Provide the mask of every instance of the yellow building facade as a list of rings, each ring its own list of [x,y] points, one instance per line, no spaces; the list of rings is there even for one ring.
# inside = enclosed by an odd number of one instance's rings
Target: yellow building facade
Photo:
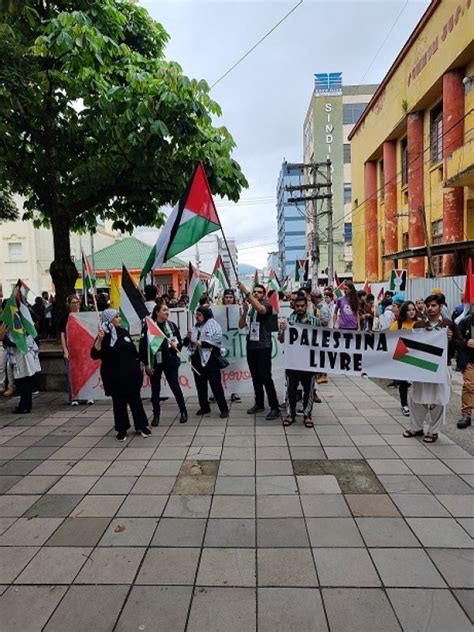
[[[352,210],[353,276],[355,281],[388,279],[392,268],[406,267],[410,278],[464,273],[467,259],[474,250],[474,0],[433,0],[395,61],[350,135],[352,160]]]

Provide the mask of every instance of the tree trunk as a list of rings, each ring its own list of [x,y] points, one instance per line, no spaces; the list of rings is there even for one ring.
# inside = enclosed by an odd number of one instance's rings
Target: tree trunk
[[[75,266],[71,259],[70,236],[70,224],[68,215],[65,213],[55,213],[51,218],[51,225],[53,234],[54,250],[55,259],[50,266],[50,273],[54,284],[56,301],[54,307],[53,316],[57,324],[66,311],[66,300],[69,295],[74,293],[74,287],[78,274]]]

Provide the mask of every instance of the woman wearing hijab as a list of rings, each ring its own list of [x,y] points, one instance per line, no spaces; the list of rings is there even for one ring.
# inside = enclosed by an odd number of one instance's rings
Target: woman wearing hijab
[[[415,304],[411,301],[405,301],[400,309],[398,317],[390,326],[390,331],[398,331],[402,329],[413,329],[415,325],[420,319],[418,318]],[[400,398],[401,410],[404,416],[410,416],[410,410],[408,404],[408,390],[410,386],[410,382],[401,379],[398,384]]]
[[[105,394],[112,397],[115,427],[117,441],[125,441],[130,424],[127,407],[130,406],[136,431],[140,435],[145,438],[152,434],[147,425],[147,418],[143,406],[140,394],[143,381],[143,377],[138,353],[129,335],[128,331],[120,327],[121,320],[118,312],[114,309],[105,309],[102,313],[102,324],[91,351],[91,358],[102,360],[101,369],[101,376],[104,387]]]
[[[174,395],[180,411],[180,423],[187,423],[188,417],[184,397],[179,383],[178,372],[180,364],[178,353],[183,345],[179,329],[175,323],[169,321],[169,308],[165,301],[159,299],[152,312],[152,318],[158,325],[166,337],[154,358],[153,365],[149,367],[149,358],[146,331],[140,341],[140,358],[145,366],[146,373],[150,377],[151,389],[151,398],[153,409],[153,415],[152,426],[158,426],[160,418],[160,399],[162,374],[164,373],[169,386]]]
[[[228,418],[229,411],[221,381],[221,367],[220,363],[222,340],[222,329],[214,318],[210,308],[202,306],[197,308],[195,315],[196,323],[183,342],[187,346],[193,368],[194,376],[200,407],[196,414],[201,416],[211,412],[208,396],[208,383],[220,409],[220,418]]]

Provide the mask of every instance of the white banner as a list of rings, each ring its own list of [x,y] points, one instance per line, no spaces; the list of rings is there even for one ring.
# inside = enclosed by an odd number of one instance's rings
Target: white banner
[[[70,314],[67,331],[73,398],[80,400],[92,399],[97,400],[106,398],[100,376],[100,361],[95,361],[90,358],[90,351],[97,333],[97,318],[94,312]],[[246,359],[246,332],[238,328],[240,309],[237,305],[230,306],[213,306],[212,310],[223,331],[223,344],[226,350],[225,356],[231,364],[222,371],[222,379],[225,392],[228,397],[231,393],[246,394],[253,394],[253,386]],[[272,369],[275,385],[283,401],[284,376],[283,353],[283,345],[277,342],[276,332],[273,336],[272,359]],[[179,372],[179,380],[185,396],[196,395],[193,375],[189,364],[182,362]],[[188,330],[191,316],[187,309],[176,308],[170,310],[170,319],[178,325],[183,339]],[[145,374],[142,394],[144,398],[150,396],[150,380]],[[162,396],[171,396],[165,377],[163,375]],[[138,345],[138,340],[134,335],[134,339]],[[184,347],[182,352],[187,353]]]
[[[363,376],[422,382],[442,383],[446,380],[447,364],[447,330],[429,331],[419,329],[409,330],[374,332],[360,332],[312,327],[308,325],[297,324],[289,326],[285,333],[285,369],[357,376]]]

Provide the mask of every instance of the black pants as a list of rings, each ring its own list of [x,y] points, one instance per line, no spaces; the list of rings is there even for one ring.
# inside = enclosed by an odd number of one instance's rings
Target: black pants
[[[186,407],[184,397],[179,383],[178,372],[178,366],[172,366],[165,364],[161,364],[159,365],[155,365],[153,376],[151,378],[151,399],[154,417],[159,419],[161,410],[160,405],[161,381],[162,375],[164,373],[169,386],[175,398],[181,414],[186,412]]]
[[[408,390],[410,386],[410,383],[406,381],[400,381],[398,387],[399,385],[399,393],[401,406],[408,406]]]
[[[247,349],[247,359],[249,368],[252,378],[255,396],[255,404],[259,407],[264,408],[264,387],[266,392],[268,401],[270,408],[274,410],[279,408],[279,404],[271,372],[272,367],[271,360],[272,348],[256,349]]]
[[[316,374],[311,372],[294,370],[286,370],[287,392],[287,410],[288,414],[294,417],[296,414],[296,406],[298,399],[298,387],[300,383],[303,390],[303,414],[306,416],[311,416],[314,397],[314,389]]]
[[[23,411],[30,411],[32,408],[32,397],[33,383],[34,375],[29,377],[17,378],[15,381],[16,388],[19,395],[20,395],[20,399],[18,404],[18,408]]]
[[[210,412],[210,406],[208,396],[208,383],[210,387],[220,411],[220,412],[225,413],[229,411],[223,388],[221,378],[221,371],[212,356],[205,367],[202,366],[199,353],[197,351],[192,358],[192,365],[197,370],[193,372],[199,403],[200,410],[204,412]],[[200,375],[195,372],[198,371]]]
[[[137,431],[149,425],[140,395],[140,391],[134,394],[126,393],[113,393],[112,396],[115,430],[120,433],[126,432],[130,428],[130,424],[127,406],[130,406],[135,428]]]

